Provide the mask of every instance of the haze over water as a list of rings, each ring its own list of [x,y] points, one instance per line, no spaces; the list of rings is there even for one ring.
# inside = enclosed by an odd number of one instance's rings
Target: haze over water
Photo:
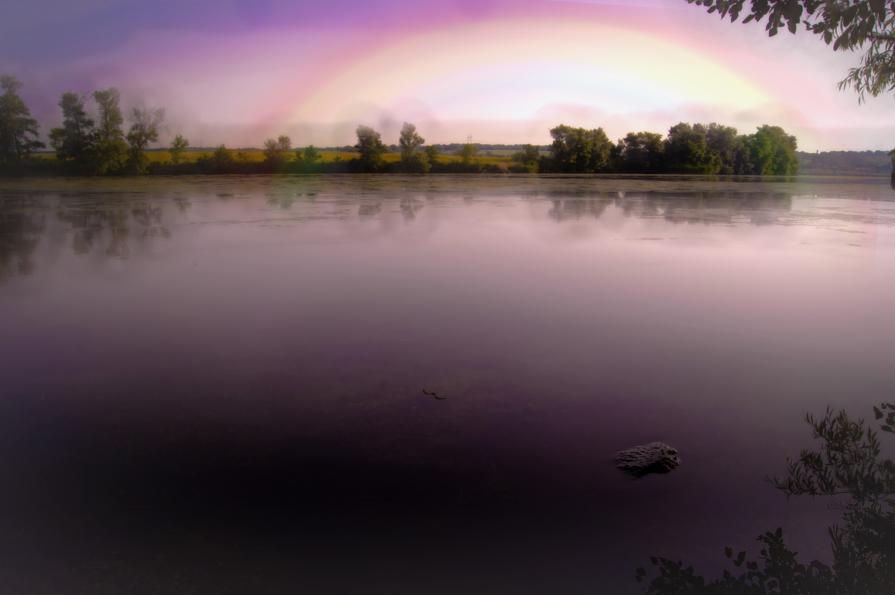
[[[14,181],[0,182],[0,419],[0,583],[10,592],[295,593],[561,593],[638,592],[633,572],[654,554],[689,560],[715,572],[725,545],[752,549],[756,535],[780,525],[800,555],[829,559],[827,527],[839,514],[827,500],[786,499],[765,481],[811,441],[803,414],[840,406],[861,417],[895,392],[895,330],[890,316],[895,292],[895,196],[886,179],[803,179],[798,182],[732,182],[695,179],[443,177],[219,177],[211,178]],[[669,475],[629,479],[612,465],[615,451],[657,439],[677,447],[684,463]],[[448,397],[436,402],[423,389]]]

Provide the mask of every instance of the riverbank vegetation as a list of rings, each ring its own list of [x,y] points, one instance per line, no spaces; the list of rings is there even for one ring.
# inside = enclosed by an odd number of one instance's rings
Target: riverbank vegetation
[[[602,128],[590,129],[561,125],[549,130],[552,143],[545,147],[524,145],[511,152],[482,152],[479,145],[469,142],[457,145],[429,145],[414,125],[405,122],[396,145],[387,145],[380,132],[368,126],[358,126],[355,146],[323,151],[313,146],[296,146],[287,134],[266,140],[262,149],[232,149],[222,145],[212,149],[191,150],[189,140],[177,133],[165,151],[151,146],[158,142],[164,119],[164,110],[133,108],[125,118],[117,88],[99,89],[88,96],[66,91],[59,101],[63,124],[48,131],[50,152],[38,152],[46,146],[40,138],[38,124],[19,94],[21,84],[12,76],[3,76],[0,100],[0,173],[15,175],[77,175],[323,173],[615,173],[638,174],[762,175],[789,176],[798,173],[797,139],[778,126],[762,126],[750,134],[741,134],[734,128],[714,123],[677,123],[664,135],[646,131],[631,132],[613,143]]]

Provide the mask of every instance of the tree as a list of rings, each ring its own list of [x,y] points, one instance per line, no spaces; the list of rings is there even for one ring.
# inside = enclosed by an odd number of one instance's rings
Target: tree
[[[551,146],[551,152],[555,169],[562,172],[596,172],[605,170],[609,163],[611,148],[611,143],[602,128],[591,130],[563,125],[553,128],[550,132],[553,142]]]
[[[527,144],[522,147],[522,150],[513,155],[513,160],[518,163],[526,173],[537,173],[539,168],[540,152],[537,146]]]
[[[438,148],[433,145],[428,145],[424,150],[426,157],[429,163],[430,169],[437,167],[439,164],[440,156],[440,152]]]
[[[5,75],[0,77],[0,87],[4,91],[0,98],[0,165],[12,163],[28,157],[35,150],[44,146],[38,139],[38,122],[32,117],[29,109],[18,93],[22,85],[14,76]]]
[[[136,173],[145,173],[147,160],[144,152],[148,145],[158,140],[160,126],[164,118],[164,110],[160,109],[151,110],[135,108],[132,113],[133,121],[127,135],[127,141],[129,145],[129,165],[131,170]]]
[[[386,151],[386,147],[382,142],[380,133],[370,127],[361,125],[356,129],[357,143],[355,147],[360,154],[359,159],[359,164],[362,171],[371,172],[377,171],[382,167],[383,155]]]
[[[73,92],[65,92],[61,97],[58,105],[62,111],[63,117],[62,127],[52,129],[50,133],[50,142],[55,151],[59,160],[66,162],[74,162],[83,168],[92,144],[94,124],[93,120],[88,117],[85,109],[83,97]]]
[[[118,171],[124,168],[128,157],[128,148],[122,128],[124,120],[120,107],[120,94],[116,88],[112,87],[107,89],[95,91],[93,95],[98,111],[98,118],[92,150],[92,168],[94,173],[103,174]]]
[[[840,89],[853,88],[862,102],[867,93],[873,96],[895,91],[895,2],[886,0],[764,0],[686,0],[691,4],[707,7],[710,13],[716,13],[732,22],[737,21],[741,14],[745,14],[744,23],[766,19],[765,28],[770,36],[775,36],[782,27],[795,34],[800,27],[818,36],[835,51],[864,51],[859,65],[849,70],[847,75],[839,84]]]
[[[222,144],[216,148],[211,155],[200,159],[200,165],[205,169],[209,170],[213,173],[229,173],[233,171],[236,160],[231,150]]]
[[[171,146],[169,147],[169,151],[172,163],[179,164],[182,159],[183,154],[189,147],[189,141],[180,134],[177,134],[172,142]]]
[[[684,562],[658,558],[650,559],[658,574],[651,579],[646,592],[656,595],[687,593],[695,595],[762,595],[773,593],[792,595],[865,595],[891,593],[895,580],[895,461],[882,458],[880,435],[861,420],[854,420],[844,411],[834,412],[829,408],[820,420],[809,414],[805,417],[815,439],[822,441],[818,450],[803,450],[797,459],[787,461],[787,476],[772,480],[773,485],[788,497],[807,495],[814,497],[836,496],[849,498],[842,519],[843,525],[829,528],[834,562],[830,566],[819,561],[801,562],[785,542],[782,528],[762,534],[757,540],[763,545],[758,559],[750,560],[745,550],[735,554],[732,547],[725,548],[725,556],[733,563],[734,571],[726,570],[721,578],[709,582]],[[872,409],[883,433],[895,433],[895,404],[884,403]],[[637,581],[643,581],[648,574],[644,569],[637,569]]]
[[[281,166],[286,160],[286,155],[292,152],[292,145],[290,137],[281,134],[277,139],[268,139],[265,143],[264,148],[265,162],[270,166],[275,168]]]
[[[624,138],[620,140],[617,149],[617,157],[619,161],[619,168],[624,171],[634,173],[655,173],[663,170],[664,150],[661,134],[646,132],[630,132]]]
[[[399,139],[399,142],[402,170],[415,173],[425,173],[429,171],[430,165],[427,155],[421,149],[426,140],[417,132],[415,125],[405,122],[402,127]]]
[[[321,158],[319,150],[314,145],[309,145],[302,150],[300,154],[300,158],[306,166],[314,167]],[[299,156],[297,151],[297,157]]]
[[[692,125],[682,122],[670,128],[664,147],[666,170],[673,173],[714,174],[720,170],[720,158],[709,151],[707,140],[707,128],[701,124]]]
[[[738,134],[735,128],[721,125],[716,123],[710,123],[706,130],[706,143],[708,152],[712,160],[717,162],[719,165],[717,173],[727,175],[736,173],[735,167],[737,150],[737,142]]]
[[[464,168],[473,168],[476,164],[475,160],[478,150],[476,145],[470,142],[467,142],[461,147],[460,154],[461,163]]]
[[[764,125],[747,139],[749,158],[752,164],[753,172],[758,175],[773,175],[784,176],[795,175],[798,171],[797,142],[795,137],[787,134],[781,127]]]

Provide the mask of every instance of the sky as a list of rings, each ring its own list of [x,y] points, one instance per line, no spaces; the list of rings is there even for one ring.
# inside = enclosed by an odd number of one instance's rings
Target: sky
[[[0,7],[0,72],[16,75],[26,85],[22,93],[46,130],[59,123],[57,99],[64,90],[86,93],[110,85],[121,89],[123,107],[165,107],[166,123],[162,143],[181,132],[196,146],[260,146],[265,138],[287,133],[296,145],[352,145],[357,124],[376,126],[387,143],[395,143],[403,121],[414,122],[428,142],[549,143],[549,128],[560,123],[604,129],[612,139],[634,130],[664,132],[679,121],[722,122],[747,133],[763,123],[779,125],[798,137],[801,150],[890,150],[895,132],[895,97],[871,98],[862,105],[852,91],[839,91],[836,85],[859,56],[835,51],[805,32],[767,37],[762,26],[733,24],[681,0],[393,0],[6,0]]]

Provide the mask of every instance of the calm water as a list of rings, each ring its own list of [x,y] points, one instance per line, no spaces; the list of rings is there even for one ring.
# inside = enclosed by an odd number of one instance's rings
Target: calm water
[[[765,481],[811,441],[802,416],[830,405],[868,416],[872,404],[895,395],[895,195],[887,180],[807,180],[797,183],[721,182],[682,179],[502,178],[420,178],[188,178],[169,180],[0,181],[0,585],[9,593],[428,593],[637,593],[633,570],[654,554],[689,560],[711,573],[720,568],[724,545],[753,548],[756,535],[779,526],[803,556],[829,558],[826,528],[839,514],[828,500],[787,500]],[[615,451],[657,439],[678,447],[684,464],[669,475],[630,479],[612,467]],[[449,397],[439,402],[422,394],[423,388]]]

